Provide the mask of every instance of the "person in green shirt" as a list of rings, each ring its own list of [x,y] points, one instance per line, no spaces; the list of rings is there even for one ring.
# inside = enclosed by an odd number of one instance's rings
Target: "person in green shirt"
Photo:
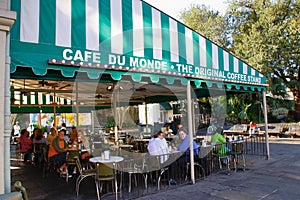
[[[217,143],[221,144],[220,147],[217,147],[217,153],[219,153],[221,155],[226,155],[227,151],[226,144],[226,139],[221,133],[224,131],[220,128],[216,128],[218,129],[214,129],[214,132],[211,138],[211,142],[217,144]]]

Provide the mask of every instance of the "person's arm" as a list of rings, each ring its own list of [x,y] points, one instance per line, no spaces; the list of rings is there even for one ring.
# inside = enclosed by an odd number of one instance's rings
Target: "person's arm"
[[[224,135],[218,134],[218,141],[222,143],[222,144],[226,143],[226,139],[222,136]]]
[[[54,148],[58,153],[62,153],[66,152],[66,149],[65,148],[61,148],[59,145],[59,141],[58,138],[55,138],[52,142],[52,144]],[[66,143],[64,140],[64,147],[66,147]]]

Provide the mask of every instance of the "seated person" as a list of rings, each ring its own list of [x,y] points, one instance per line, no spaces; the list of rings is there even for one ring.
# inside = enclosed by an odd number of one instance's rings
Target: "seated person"
[[[49,143],[47,139],[45,138],[41,129],[36,129],[34,138],[33,139],[33,144],[44,144],[48,145]]]
[[[41,129],[36,129],[35,132],[35,137],[33,138],[34,152],[34,162],[37,163],[41,163],[43,161],[44,157],[44,156],[47,152],[48,147],[49,143],[47,139],[45,138]]]
[[[48,155],[49,159],[50,162],[57,163],[59,166],[59,170],[58,170],[61,175],[66,174],[66,161],[67,145],[66,141],[64,139],[65,134],[65,130],[61,129],[58,133],[58,136],[54,139],[53,140],[49,147],[49,151]]]
[[[148,145],[148,151],[150,155],[157,155],[168,154],[169,152],[168,144],[167,143],[164,137],[162,132],[161,131],[157,131],[153,136],[149,142]]]
[[[25,129],[24,129],[22,130],[21,131],[21,135],[18,141],[18,142],[20,146],[19,152],[24,154],[24,162],[31,161],[32,159],[32,142],[29,136],[29,132]]]
[[[73,126],[71,131],[68,135],[69,139],[69,143],[74,144],[76,142],[78,142],[78,132],[76,127],[74,126]]]
[[[213,131],[213,134],[211,138],[211,142],[214,143],[221,143],[221,147],[217,149],[217,152],[222,155],[226,155],[225,154],[230,151],[229,150],[226,146],[226,142],[227,142],[225,137],[221,134],[224,131],[220,128],[217,128],[217,129]]]
[[[171,129],[169,124],[167,124],[163,127],[165,128],[162,128],[163,134],[164,132],[165,137],[169,138],[174,135],[173,132],[173,130]]]
[[[252,137],[257,131],[257,127],[256,123],[251,121],[250,124],[249,132],[249,136]]]
[[[49,144],[51,144],[54,138],[57,137],[57,132],[56,128],[52,127],[50,130],[50,134],[48,134],[46,139],[48,140]]]
[[[181,141],[181,143],[177,146],[177,150],[182,152],[186,152],[188,151],[190,146],[189,145],[189,135],[187,135],[187,130],[185,128],[182,128],[178,129],[178,134]],[[198,146],[196,142],[194,141],[193,140],[193,145],[194,155],[198,155]]]

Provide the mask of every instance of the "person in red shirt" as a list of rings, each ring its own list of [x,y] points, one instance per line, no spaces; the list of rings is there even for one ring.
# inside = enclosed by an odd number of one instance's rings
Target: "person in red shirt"
[[[256,123],[251,121],[250,123],[249,134],[250,138],[251,136],[252,138],[255,133],[257,129],[257,127]]]
[[[24,162],[27,162],[32,160],[32,141],[29,137],[29,133],[26,129],[22,129],[21,131],[21,135],[18,141],[19,148],[19,152],[24,154]]]

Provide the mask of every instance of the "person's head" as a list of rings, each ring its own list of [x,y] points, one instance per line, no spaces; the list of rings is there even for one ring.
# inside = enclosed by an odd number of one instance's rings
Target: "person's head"
[[[29,136],[29,132],[25,129],[22,129],[21,131],[21,135],[23,135],[27,137]]]
[[[181,122],[178,122],[177,125],[178,129],[182,128],[183,126]]]
[[[17,121],[16,124],[17,125],[20,123]]]
[[[187,135],[187,130],[185,128],[182,128],[178,129],[178,135],[181,140],[184,140]]]
[[[52,127],[50,130],[50,132],[52,135],[56,135],[57,131],[56,128]]]
[[[41,129],[36,129],[35,134],[35,139],[37,140],[41,140],[43,137],[43,133]]]
[[[156,131],[153,137],[156,138],[163,139],[163,133],[161,131],[157,131],[157,133]]]
[[[58,132],[58,136],[57,136],[59,140],[64,140],[65,132],[63,129],[60,129]]]

